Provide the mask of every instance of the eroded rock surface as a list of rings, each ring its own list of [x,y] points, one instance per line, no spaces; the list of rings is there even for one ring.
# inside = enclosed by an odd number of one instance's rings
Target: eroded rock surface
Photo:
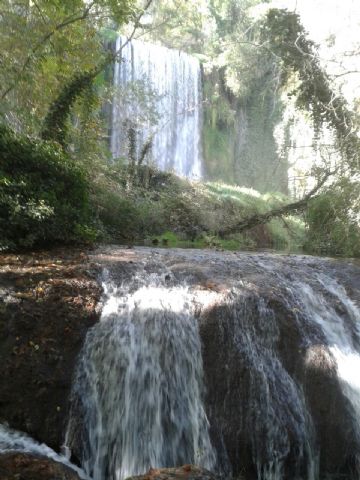
[[[63,257],[52,254],[39,258],[28,256],[2,258],[1,272],[0,341],[1,362],[4,374],[0,376],[0,419],[58,450],[62,442],[71,381],[77,356],[88,329],[98,320],[99,312],[95,309],[102,290],[94,279],[94,273],[107,269],[112,281],[119,286],[131,283],[134,289],[144,273],[161,277],[163,286],[185,285],[193,295],[194,321],[198,321],[202,346],[205,409],[210,423],[211,441],[217,452],[216,471],[250,480],[257,478],[319,478],[335,478],[358,479],[360,416],[352,397],[358,385],[346,377],[347,356],[357,358],[360,351],[358,312],[360,297],[360,266],[353,261],[341,261],[304,256],[145,248],[128,249],[108,246],[90,254],[90,259],[78,253]],[[191,475],[178,469],[151,472],[141,478],[145,480],[160,475]],[[81,458],[81,425],[79,425],[79,439],[75,456]]]
[[[51,252],[37,253],[25,255],[0,255],[0,362],[1,366],[0,385],[0,422],[7,423],[10,427],[27,433],[37,440],[59,451],[63,440],[69,395],[77,356],[82,345],[87,331],[99,318],[97,306],[101,293],[101,289],[96,279],[97,271],[89,263],[87,255],[83,251],[63,249]]]
[[[151,468],[146,474],[137,476],[130,477],[126,480],[216,480],[217,476],[205,469],[192,465],[185,465],[180,467],[174,468],[165,468],[159,469]]]
[[[307,478],[330,475],[334,478],[357,478],[357,452],[360,448],[359,439],[359,414],[346,378],[340,378],[338,370],[346,368],[346,354],[357,355],[360,349],[357,322],[360,286],[360,269],[356,262],[317,258],[308,256],[219,252],[210,251],[145,249],[122,250],[109,248],[95,254],[96,260],[110,269],[112,278],[122,282],[143,269],[148,273],[163,274],[169,285],[184,283],[194,291],[194,310],[199,322],[204,367],[206,411],[209,418],[212,441],[218,456],[217,470],[233,476],[243,475],[246,479],[265,478]],[[339,367],[337,361],[345,363]]]
[[[29,454],[29,453],[10,452],[6,453],[0,454],[0,476],[1,480],[80,480],[80,477],[70,468],[62,464],[46,458]]]

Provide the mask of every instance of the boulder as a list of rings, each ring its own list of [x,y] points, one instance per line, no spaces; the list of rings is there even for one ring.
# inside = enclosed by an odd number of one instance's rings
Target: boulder
[[[33,455],[29,453],[9,452],[0,454],[0,476],[1,480],[80,480],[80,478],[76,472],[69,467],[63,464],[47,458]]]
[[[142,475],[129,477],[127,480],[214,480],[217,478],[214,474],[207,470],[193,465],[184,465],[184,466],[173,468],[163,468],[159,469],[151,468],[146,474]]]

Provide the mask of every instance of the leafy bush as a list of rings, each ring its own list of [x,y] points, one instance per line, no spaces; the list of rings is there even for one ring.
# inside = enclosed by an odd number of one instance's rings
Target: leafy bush
[[[32,140],[24,136],[17,135],[5,126],[0,125],[0,249],[46,245],[57,242],[71,242],[77,240],[93,240],[96,235],[96,230],[89,225],[87,182],[83,171],[79,168],[57,147],[51,143]]]
[[[358,208],[358,203],[360,198],[359,185],[348,183],[341,188],[337,188],[324,194],[313,200],[310,204],[305,217],[307,225],[306,240],[305,248],[312,253],[317,253],[329,255],[337,255],[353,257],[360,257],[360,226]],[[350,208],[353,203],[354,208]]]
[[[139,235],[139,217],[137,209],[132,202],[115,191],[112,191],[104,186],[98,186],[92,198],[92,202],[95,208],[95,213],[99,221],[99,228],[102,233],[102,240],[119,242],[133,239]]]

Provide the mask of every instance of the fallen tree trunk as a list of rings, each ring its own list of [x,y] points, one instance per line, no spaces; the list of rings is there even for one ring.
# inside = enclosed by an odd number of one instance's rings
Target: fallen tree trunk
[[[320,190],[326,182],[335,172],[333,171],[327,171],[313,188],[301,199],[296,201],[268,211],[268,212],[256,214],[246,218],[220,232],[221,236],[232,233],[241,233],[259,225],[265,224],[274,218],[286,216],[293,213],[297,213],[304,210],[307,206],[310,200],[317,198]]]

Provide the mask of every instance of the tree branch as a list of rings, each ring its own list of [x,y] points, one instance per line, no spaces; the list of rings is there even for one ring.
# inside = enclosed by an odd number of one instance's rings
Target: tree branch
[[[74,14],[67,18],[62,22],[54,27],[51,31],[44,35],[32,49],[31,49],[29,54],[22,66],[18,72],[16,79],[1,95],[1,100],[4,100],[7,95],[18,85],[21,80],[23,74],[30,64],[38,50],[47,42],[49,41],[54,34],[70,25],[79,21],[84,20],[88,17],[90,11],[94,4],[92,1],[82,13],[81,15],[76,15]],[[42,19],[43,17],[42,13],[41,15]]]
[[[133,38],[143,16],[154,0],[147,0],[146,4],[134,21],[133,30],[126,40],[117,51],[107,54],[104,59],[98,66],[87,72],[79,73],[73,76],[67,84],[65,84],[60,93],[50,106],[44,121],[41,135],[43,139],[48,140],[57,141],[60,145],[65,146],[66,138],[66,123],[72,107],[78,97],[91,85],[93,81],[108,65],[117,60],[124,48]]]
[[[316,195],[330,177],[336,173],[336,170],[326,172],[322,178],[318,182],[302,199],[296,201],[277,208],[275,208],[263,214],[256,214],[246,218],[234,225],[229,227],[225,230],[220,231],[221,235],[225,235],[231,233],[240,233],[259,225],[267,223],[274,218],[286,216],[292,213],[301,211],[305,209],[311,199],[316,198]]]

